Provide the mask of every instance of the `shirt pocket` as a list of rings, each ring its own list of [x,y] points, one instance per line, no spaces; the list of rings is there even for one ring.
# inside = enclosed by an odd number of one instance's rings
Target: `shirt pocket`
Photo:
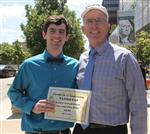
[[[93,82],[94,90],[95,88],[98,92],[96,93],[106,93],[106,95],[108,91],[108,94],[113,96],[114,93],[117,92],[119,93],[120,91],[120,89],[122,89],[124,85],[123,82],[123,74],[122,69],[115,65],[108,65],[110,66],[105,66],[105,68],[99,68],[101,67],[95,69],[96,71],[94,73],[93,78]]]

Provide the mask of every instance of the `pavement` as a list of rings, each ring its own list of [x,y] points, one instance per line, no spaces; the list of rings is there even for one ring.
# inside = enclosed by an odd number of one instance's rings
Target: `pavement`
[[[24,134],[24,132],[22,132],[20,127],[21,121],[20,117],[22,116],[19,114],[12,114],[11,109],[11,104],[9,100],[10,99],[6,99],[1,103],[1,107],[0,114],[1,112],[0,120],[1,118],[0,125],[0,134]]]
[[[20,120],[21,115],[19,114],[12,114],[11,108],[11,104],[9,99],[8,98],[6,94],[7,90],[5,93],[2,93],[2,90],[0,90],[1,94],[0,95],[1,95],[0,102],[0,134],[24,134],[23,130],[22,132],[21,129],[20,125],[21,123],[21,118]],[[148,133],[146,134],[150,134],[150,89],[148,92],[148,98],[147,96],[148,100]],[[2,81],[0,81],[0,87],[2,87]],[[7,85],[9,86],[10,85],[9,81]],[[131,130],[129,130],[129,134],[131,134],[130,131]],[[128,123],[128,128],[129,128],[129,124]]]
[[[150,90],[147,90],[147,104],[149,108],[150,106]]]

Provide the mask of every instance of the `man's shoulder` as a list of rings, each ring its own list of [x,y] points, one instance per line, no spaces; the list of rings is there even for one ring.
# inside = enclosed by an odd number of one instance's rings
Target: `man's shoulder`
[[[110,43],[111,47],[113,48],[114,52],[118,52],[126,54],[128,54],[132,52],[126,48],[116,44]]]
[[[78,64],[78,60],[70,56],[64,55],[64,57],[65,61],[73,63],[77,64],[76,63]]]
[[[33,56],[25,60],[24,63],[29,63],[43,61],[44,59],[44,58],[42,54],[38,54],[38,55]]]
[[[135,61],[136,57],[134,54],[135,53],[133,53],[129,50],[128,49],[121,46],[116,45],[112,44],[111,44],[113,55],[115,55],[117,57],[121,57],[125,59],[132,59],[133,60],[134,59]]]

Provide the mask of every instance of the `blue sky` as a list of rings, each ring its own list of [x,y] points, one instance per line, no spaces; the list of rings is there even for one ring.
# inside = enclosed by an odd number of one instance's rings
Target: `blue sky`
[[[34,0],[1,0],[0,3],[0,43],[5,42],[11,43],[10,44],[18,39],[20,41],[24,41],[24,37],[22,32],[20,28],[20,24],[22,23],[24,24],[26,23],[26,19],[25,14],[26,12],[24,8],[26,4],[30,5],[34,5]],[[82,11],[88,4],[96,4],[99,3],[100,5],[102,0],[67,0],[67,4],[70,10],[74,10],[76,13],[78,18],[79,18]]]

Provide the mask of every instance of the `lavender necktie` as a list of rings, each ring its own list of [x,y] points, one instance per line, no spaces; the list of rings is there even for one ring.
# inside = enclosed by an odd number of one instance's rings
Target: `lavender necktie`
[[[84,76],[83,83],[81,86],[81,89],[91,90],[92,84],[92,76],[94,67],[95,57],[94,57],[96,53],[96,50],[95,49],[91,49],[89,56],[89,60],[85,70]],[[85,129],[90,125],[88,124],[81,124],[81,126],[84,130]]]
[[[96,50],[95,49],[91,49],[89,56],[89,60],[85,70],[84,76],[83,83],[81,87],[81,89],[91,90],[92,82],[92,76],[94,65],[95,59],[94,58],[96,57],[94,57],[96,53]]]

